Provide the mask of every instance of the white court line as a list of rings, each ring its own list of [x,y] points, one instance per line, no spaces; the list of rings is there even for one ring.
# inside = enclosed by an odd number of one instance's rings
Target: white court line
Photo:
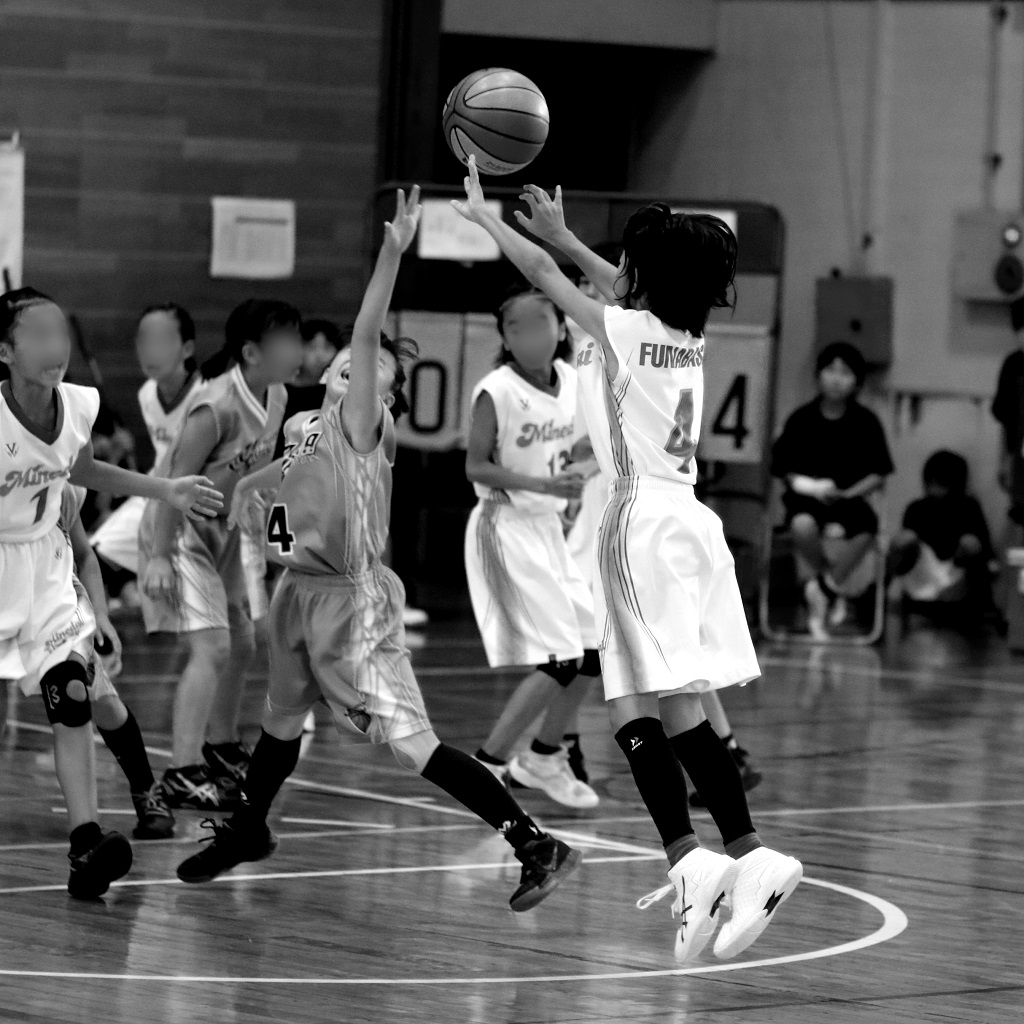
[[[136,816],[135,809],[115,808],[98,808],[98,813],[105,815],[117,815]],[[50,808],[52,813],[57,814],[66,815],[68,810],[64,807],[59,807],[55,806]]]
[[[508,858],[504,861],[464,864],[394,866],[370,868],[335,869],[314,869],[298,871],[234,874],[225,874],[206,884],[249,882],[402,874],[448,873],[452,872],[505,869],[513,866],[518,870],[522,866],[515,862],[510,849]],[[583,859],[584,864],[602,864],[661,859],[664,855],[662,851],[643,851],[645,852]],[[153,886],[186,885],[175,877],[160,879],[147,879],[112,882],[110,889],[137,888]],[[66,884],[43,885],[0,888],[0,896],[54,891],[61,892],[66,891]]]
[[[891,940],[901,934],[908,926],[907,916],[899,907],[873,894],[823,880],[803,878],[804,884],[830,890],[864,902],[879,911],[883,919],[882,925],[870,934],[836,946],[772,958],[685,968],[579,974],[504,977],[392,978],[300,978],[241,976],[157,975],[118,973],[97,973],[0,969],[0,976],[19,977],[193,983],[267,984],[329,986],[404,986],[483,985],[531,983],[574,983],[722,973],[809,961],[857,951]],[[360,873],[397,873],[412,870],[470,870],[491,869],[495,864],[445,866],[411,869],[363,869]],[[629,855],[615,858],[597,858],[587,863],[594,864],[643,859]],[[139,883],[113,883],[117,887],[129,884],[174,884],[177,879]],[[0,890],[0,894],[12,892],[64,888],[55,886],[20,890]],[[262,875],[254,878],[305,877],[305,873],[297,875]],[[248,880],[248,876],[227,876],[224,881]]]
[[[396,825],[388,823],[375,823],[334,819],[324,819],[297,817],[283,817],[279,820],[287,824],[335,826],[336,827],[353,826],[373,830],[394,830]]]

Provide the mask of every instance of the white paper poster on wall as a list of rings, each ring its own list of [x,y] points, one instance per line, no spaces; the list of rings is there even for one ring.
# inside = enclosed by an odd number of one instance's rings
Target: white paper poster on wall
[[[210,273],[212,277],[268,280],[287,278],[293,276],[295,259],[296,210],[294,201],[232,197],[212,197],[212,233]]]
[[[20,287],[22,283],[24,232],[24,188],[25,154],[15,141],[10,144],[0,144],[0,291]]]
[[[417,253],[420,259],[450,260],[464,262],[493,261],[499,259],[501,254],[498,245],[482,227],[463,218],[451,205],[448,199],[423,199]],[[487,207],[499,220],[502,215],[502,203],[496,200],[485,202]]]

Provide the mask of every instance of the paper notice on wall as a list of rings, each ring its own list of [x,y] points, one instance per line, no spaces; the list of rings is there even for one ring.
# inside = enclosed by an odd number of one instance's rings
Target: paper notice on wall
[[[24,151],[14,145],[0,145],[0,291],[20,287],[22,283],[24,232],[24,182],[25,160]]]
[[[294,273],[296,210],[294,201],[225,197],[212,197],[212,235],[210,273],[212,277],[255,279],[278,279],[291,277]]]

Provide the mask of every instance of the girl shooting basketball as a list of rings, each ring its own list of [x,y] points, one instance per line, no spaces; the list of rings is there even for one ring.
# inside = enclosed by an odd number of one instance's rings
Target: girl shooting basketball
[[[573,352],[562,312],[541,292],[527,291],[509,297],[498,310],[497,323],[503,342],[497,367],[475,387],[465,470],[479,498],[468,522],[465,543],[465,562],[472,604],[490,666],[537,665],[513,694],[476,758],[496,769],[503,769],[514,744],[538,715],[545,714],[543,725],[528,751],[512,759],[507,769],[517,783],[542,790],[558,803],[577,808],[595,807],[600,800],[592,788],[574,776],[562,747],[563,737],[599,668],[591,592],[567,550],[560,516],[570,498],[579,498],[585,479],[570,467],[576,415],[576,371],[567,363]]]
[[[186,636],[190,658],[178,685],[174,711],[172,764],[163,775],[164,792],[170,806],[220,810],[237,802],[239,784],[248,762],[248,750],[240,742],[237,729],[246,671],[254,652],[254,634],[239,533],[228,529],[225,515],[200,524],[186,523],[163,506],[147,509],[140,533],[140,566],[145,624],[148,632],[169,631]],[[201,368],[209,383],[192,403],[179,437],[168,456],[170,477],[201,470],[215,479],[228,500],[241,476],[270,462],[286,403],[284,383],[296,375],[303,361],[299,311],[284,302],[251,299],[235,309],[227,319],[224,348]]]
[[[600,259],[569,232],[562,216],[560,190],[553,199],[533,185],[523,193],[531,214],[515,213],[522,226],[562,249],[613,306],[583,296],[544,250],[523,236],[487,209],[474,160],[470,157],[465,200],[452,203],[463,216],[485,228],[517,268],[595,340],[578,353],[579,395],[597,461],[613,482],[598,538],[597,622],[603,623],[602,666],[613,729],[667,851],[670,884],[640,901],[643,907],[675,890],[673,913],[680,921],[674,953],[682,962],[696,957],[713,936],[721,903],[731,897],[733,914],[714,943],[719,958],[733,957],[755,940],[801,879],[801,863],[764,847],[752,825],[737,764],[705,718],[699,692],[744,683],[760,675],[730,555],[718,517],[694,498],[695,457],[703,398],[704,329],[710,309],[725,307],[735,271],[736,239],[724,223],[712,216],[674,214],[658,203],[636,211],[626,224],[619,268]],[[726,856],[701,849],[688,817],[684,767],[721,830]]]
[[[402,257],[415,236],[420,214],[418,187],[407,199],[401,190],[356,322],[351,343],[332,364],[322,412],[299,423],[302,435],[287,451],[279,488],[267,521],[268,558],[286,568],[272,598],[269,623],[270,657],[269,689],[262,733],[243,784],[244,806],[223,824],[213,826],[213,843],[178,866],[178,876],[186,882],[204,882],[244,861],[258,861],[272,854],[278,842],[265,823],[272,801],[297,762],[304,719],[315,701],[324,698],[338,725],[390,746],[399,764],[439,786],[503,834],[523,865],[521,883],[510,900],[513,911],[526,911],[540,902],[577,866],[581,855],[538,829],[490,772],[470,756],[439,741],[431,727],[404,643],[402,584],[381,562],[388,531],[395,438],[391,407],[395,401],[396,360],[382,352],[381,332]]]
[[[191,518],[212,515],[221,507],[221,496],[204,476],[188,476],[173,480],[151,477],[94,461],[90,434],[100,403],[96,389],[62,383],[72,348],[66,316],[51,298],[29,287],[0,295],[0,361],[6,369],[0,389],[0,577],[0,680],[16,679],[25,695],[41,693],[53,731],[57,775],[67,804],[71,837],[69,893],[87,899],[100,895],[131,866],[131,847],[123,834],[101,830],[98,819],[87,666],[92,658],[93,617],[80,604],[73,582],[68,541],[60,527],[61,495],[65,481],[110,493],[160,499]]]

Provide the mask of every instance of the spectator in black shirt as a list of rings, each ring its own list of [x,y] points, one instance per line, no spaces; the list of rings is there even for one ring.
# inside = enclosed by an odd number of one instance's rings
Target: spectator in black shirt
[[[893,466],[882,425],[875,414],[858,402],[857,396],[866,376],[866,364],[859,350],[849,343],[837,342],[824,347],[816,361],[819,396],[790,415],[772,450],[771,474],[785,481],[784,505],[797,553],[798,571],[808,605],[810,630],[817,638],[826,635],[826,619],[837,625],[846,612],[841,589],[870,549],[878,530],[878,518],[866,498],[882,487]]]
[[[1002,427],[1003,445],[999,476],[1000,484],[1010,497],[1011,503],[1010,518],[1024,527],[1024,348],[1018,347],[1006,357],[1000,369],[996,392],[991,405],[992,414]],[[1024,299],[1018,299],[1010,306],[1013,330],[1019,334],[1024,328]]]
[[[959,454],[944,450],[933,453],[924,464],[923,473],[925,496],[910,503],[904,513],[902,530],[893,538],[889,556],[891,569],[903,593],[918,601],[952,602],[970,600],[981,615],[991,606],[991,563],[995,557],[986,520],[977,499],[967,493],[968,464]]]

